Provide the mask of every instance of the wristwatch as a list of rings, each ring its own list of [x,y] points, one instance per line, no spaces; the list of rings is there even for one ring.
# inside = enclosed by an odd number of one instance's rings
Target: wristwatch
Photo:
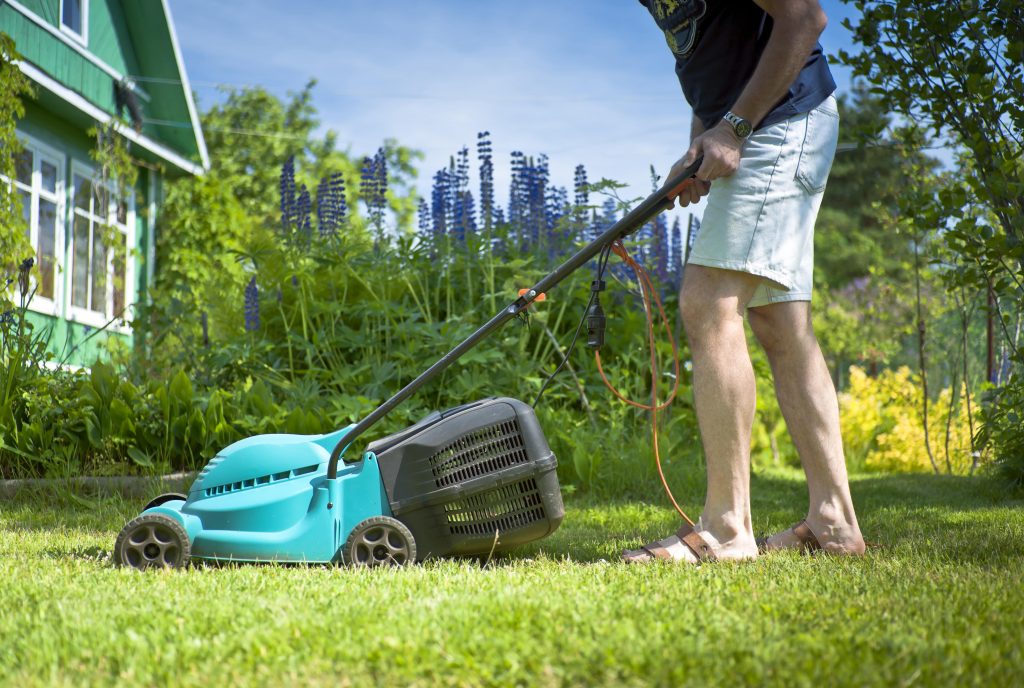
[[[723,120],[731,125],[735,134],[741,141],[745,140],[751,135],[753,128],[749,121],[728,110],[723,116]]]

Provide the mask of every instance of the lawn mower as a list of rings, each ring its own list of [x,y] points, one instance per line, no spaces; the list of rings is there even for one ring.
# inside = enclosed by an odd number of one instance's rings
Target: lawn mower
[[[556,472],[556,461],[530,404],[510,398],[490,398],[430,414],[409,428],[370,443],[357,460],[346,460],[345,451],[364,432],[507,321],[525,315],[527,308],[563,279],[673,205],[673,198],[689,183],[699,167],[699,159],[528,290],[397,393],[357,423],[328,434],[312,436],[274,434],[255,436],[236,442],[218,453],[200,472],[187,494],[162,494],[148,503],[142,513],[125,525],[115,541],[114,561],[137,569],[185,567],[191,560],[214,562],[340,563],[359,566],[404,565],[430,558],[456,556],[488,556],[550,535],[563,520],[564,510]],[[594,326],[604,326],[601,313]]]

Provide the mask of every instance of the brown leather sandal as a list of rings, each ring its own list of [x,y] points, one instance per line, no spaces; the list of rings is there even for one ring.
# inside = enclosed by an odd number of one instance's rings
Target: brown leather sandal
[[[802,520],[789,529],[796,537],[800,542],[799,550],[801,553],[808,554],[823,550],[822,546],[804,520]],[[767,537],[756,539],[759,555],[773,550],[768,550],[767,545]],[[780,549],[796,549],[794,548],[777,548]]]
[[[699,563],[716,561],[717,557],[711,547],[694,529],[689,523],[684,523],[676,533],[676,537],[692,551],[697,558]],[[675,559],[667,549],[655,542],[644,545],[639,550],[625,550],[621,556],[622,561],[626,563],[640,563],[658,560],[669,561],[675,561]]]

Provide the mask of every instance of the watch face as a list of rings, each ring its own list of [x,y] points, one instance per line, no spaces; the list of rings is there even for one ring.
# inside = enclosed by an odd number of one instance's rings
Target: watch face
[[[752,126],[748,120],[740,119],[735,126],[735,130],[738,136],[742,138],[746,138],[750,136],[752,132]]]

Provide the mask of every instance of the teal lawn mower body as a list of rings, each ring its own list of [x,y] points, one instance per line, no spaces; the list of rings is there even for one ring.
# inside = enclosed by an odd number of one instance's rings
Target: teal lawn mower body
[[[581,266],[673,205],[672,199],[690,180],[701,164],[698,160],[501,311],[388,400],[357,423],[330,434],[310,436],[270,434],[243,439],[220,451],[199,474],[188,494],[161,494],[121,530],[114,547],[115,562],[140,569],[185,567],[192,559],[210,562],[342,563],[367,566],[408,564],[431,557],[484,556],[545,537],[556,529],[565,515],[556,474],[556,463],[531,406],[511,398],[492,398],[429,414],[411,427],[369,444],[357,460],[349,462],[342,455],[356,438],[499,327],[513,318],[526,316],[529,305]]]
[[[187,495],[169,495],[144,511],[144,515],[159,515],[179,521],[189,538],[189,553],[192,559],[245,562],[266,561],[324,563],[337,561],[346,538],[358,524],[374,516],[391,516],[375,454],[367,453],[359,462],[346,465],[334,480],[325,479],[330,452],[352,426],[334,433],[320,436],[264,435],[241,440],[220,452],[200,473]],[[144,549],[138,561],[145,561]]]

